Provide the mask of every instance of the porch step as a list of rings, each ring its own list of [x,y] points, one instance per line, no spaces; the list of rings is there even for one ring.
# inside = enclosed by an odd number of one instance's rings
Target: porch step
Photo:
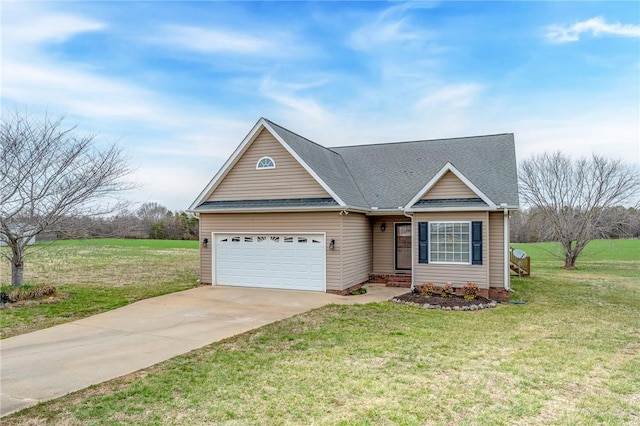
[[[411,281],[405,282],[407,281],[388,281],[386,284],[387,287],[391,287],[410,288],[411,286]]]
[[[395,287],[410,288],[412,279],[410,274],[386,274],[384,275],[370,275],[369,282],[382,283],[389,287]]]

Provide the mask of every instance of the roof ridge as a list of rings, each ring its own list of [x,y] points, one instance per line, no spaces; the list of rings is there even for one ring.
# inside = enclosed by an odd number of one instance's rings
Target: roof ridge
[[[499,136],[514,135],[514,133],[497,133],[495,134],[479,135],[456,137],[449,138],[429,139],[402,141],[388,142],[372,143],[349,145],[335,146],[327,149],[333,150],[339,148],[349,148],[369,146],[392,145],[403,144],[416,143],[427,142],[444,141],[464,139],[469,139],[491,137]]]
[[[368,201],[359,185],[357,180],[354,176],[347,162],[342,156],[341,154],[336,152],[336,153],[340,158],[345,166],[345,167],[351,178],[356,188],[362,197],[362,198],[365,202],[365,203],[369,204]],[[334,152],[336,151],[331,151]]]
[[[271,125],[276,127],[276,132],[280,129],[285,131],[307,142],[320,148],[324,151],[334,155],[334,157],[328,159],[332,162],[340,161],[346,170],[349,175],[354,186],[361,198],[365,205],[368,204],[363,192],[359,185],[346,161],[341,154],[333,150],[311,140],[278,124],[264,117],[261,118]],[[335,192],[335,188],[331,190]],[[295,150],[295,147],[290,147]],[[314,167],[309,164],[309,167]],[[318,173],[317,169],[315,172]]]
[[[307,141],[324,149],[332,152],[335,154],[339,155],[338,153],[332,150],[332,149],[322,145],[309,139],[274,122],[268,119],[269,118],[262,117],[262,120],[263,119],[269,123],[269,124],[274,125]]]

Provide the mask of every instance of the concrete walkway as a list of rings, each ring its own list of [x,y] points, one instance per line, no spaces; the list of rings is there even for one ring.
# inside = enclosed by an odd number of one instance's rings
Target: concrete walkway
[[[80,320],[0,341],[0,417],[16,411],[119,376],[125,375],[219,340],[328,304],[350,304],[383,301],[408,291],[402,288],[388,288],[381,285],[369,285],[366,295],[343,297],[326,293],[212,286],[202,287],[137,302],[127,306]]]

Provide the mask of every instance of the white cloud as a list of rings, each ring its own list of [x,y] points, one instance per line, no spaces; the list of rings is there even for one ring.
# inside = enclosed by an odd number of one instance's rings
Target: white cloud
[[[616,23],[607,23],[603,17],[596,17],[570,25],[556,25],[548,27],[546,35],[549,40],[555,43],[562,43],[578,41],[583,33],[590,33],[594,36],[611,35],[625,37],[640,37],[640,26],[636,25]]]
[[[30,113],[39,113],[45,110],[51,115],[66,115],[65,126],[78,125],[78,132],[95,132],[99,136],[97,142],[119,140],[137,169],[130,178],[142,184],[142,188],[127,195],[130,200],[139,201],[157,200],[171,209],[186,208],[197,194],[242,139],[253,123],[234,118],[231,111],[219,111],[212,105],[202,105],[190,99],[168,96],[125,76],[112,76],[90,64],[67,61],[49,54],[48,43],[60,43],[89,31],[106,30],[109,25],[75,14],[51,13],[46,10],[46,4],[29,4],[22,7],[14,7],[3,16],[2,37],[2,101],[3,113],[13,108],[21,109],[25,106]]]
[[[108,27],[105,23],[92,19],[71,14],[53,13],[33,7],[28,4],[3,3],[3,9],[2,32],[3,50],[16,54],[33,44],[53,42],[58,43],[63,42],[80,33],[103,30]]]
[[[205,187],[222,163],[205,163],[201,161],[190,164],[183,163],[165,164],[149,164],[139,169],[137,183],[142,186],[128,194],[126,198],[138,204],[150,201],[155,201],[173,210],[186,210],[194,200],[201,189]]]
[[[184,49],[202,53],[226,53],[249,54],[262,54],[273,55],[276,51],[277,43],[266,37],[254,36],[241,32],[226,31],[218,29],[203,28],[192,26],[168,25],[164,29],[162,36],[157,39],[158,42]]]
[[[573,114],[569,113],[554,117],[513,120],[513,124],[517,143],[518,159],[522,160],[536,154],[560,150],[574,157],[587,157],[594,153],[608,157],[640,165],[640,123],[638,119],[638,107],[630,108],[610,109],[604,108],[581,114]]]
[[[402,3],[386,9],[371,21],[355,29],[349,36],[348,43],[353,49],[364,51],[374,51],[386,45],[396,45],[427,40],[434,37],[434,33],[412,25],[410,21],[405,15],[408,10],[416,8],[432,7],[432,4],[406,3]]]
[[[23,104],[47,106],[70,114],[104,119],[117,117],[152,123],[167,117],[158,110],[155,102],[150,101],[150,93],[140,87],[96,74],[70,64],[61,64],[42,58],[28,62],[5,57],[3,76],[3,96]]]
[[[460,84],[452,84],[439,87],[434,91],[429,93],[416,103],[416,108],[421,109],[432,109],[432,108],[445,110],[465,108],[471,106],[477,99],[483,89],[483,85],[476,83],[462,83]]]
[[[318,123],[327,123],[332,115],[328,110],[322,106],[310,95],[300,95],[296,92],[312,88],[316,88],[323,85],[326,80],[325,78],[318,80],[301,83],[284,82],[278,81],[268,76],[261,80],[260,89],[260,93],[264,96],[280,105],[288,111],[294,111],[300,116],[304,116],[303,120],[312,120]]]

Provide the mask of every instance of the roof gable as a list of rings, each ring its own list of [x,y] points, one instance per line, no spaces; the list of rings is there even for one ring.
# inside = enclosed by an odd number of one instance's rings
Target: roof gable
[[[354,208],[369,211],[400,210],[412,207],[421,208],[443,208],[449,206],[472,206],[476,209],[495,209],[506,204],[510,208],[518,208],[517,175],[513,134],[505,134],[448,139],[416,141],[326,148],[280,126],[262,117],[191,206],[191,211],[207,200],[216,188],[262,130],[267,130],[281,145],[336,202],[338,207]],[[451,172],[478,197],[462,201],[464,197],[454,194],[448,202],[420,199],[433,188],[445,174]]]
[[[205,188],[198,196],[189,208],[189,210],[194,210],[203,203],[208,200],[217,188],[254,142],[263,130],[270,132],[273,136],[282,146],[341,207],[347,205],[335,193],[317,174],[282,138],[271,126],[270,122],[263,118],[261,118],[247,135]]]
[[[420,191],[418,191],[410,201],[404,207],[405,210],[409,210],[423,197],[428,194],[447,173],[451,173],[457,177],[470,190],[491,209],[496,209],[496,204],[481,191],[465,176],[459,171],[449,162],[447,162]],[[451,199],[458,199],[452,196]]]
[[[512,134],[492,135],[459,138],[338,147],[331,149],[340,154],[350,170],[370,207],[381,209],[401,209],[438,174],[446,163],[450,163],[496,206],[505,203],[511,208],[518,208],[517,176],[514,139]]]
[[[447,170],[438,180],[434,185],[425,192],[421,198],[422,200],[466,198],[477,198],[478,196],[474,191],[451,171]]]
[[[248,145],[246,149],[235,164],[221,180],[206,201],[222,201],[260,199],[317,198],[331,197],[324,189],[276,139],[268,129],[262,129],[252,143]],[[258,169],[258,163],[263,163],[267,157],[269,161],[269,167]]]

